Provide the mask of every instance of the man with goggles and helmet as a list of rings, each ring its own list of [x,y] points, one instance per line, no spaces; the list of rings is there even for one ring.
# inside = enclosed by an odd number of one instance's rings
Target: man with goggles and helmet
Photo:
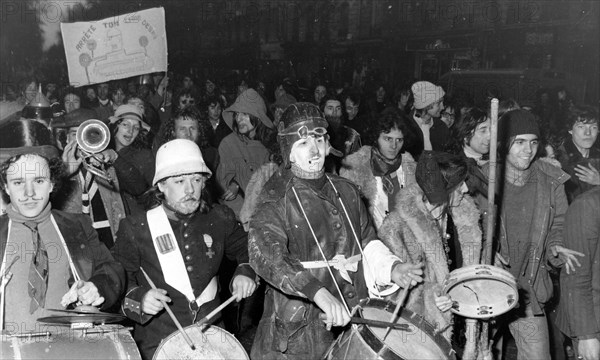
[[[249,245],[250,264],[268,283],[263,316],[258,327],[251,354],[252,359],[275,358],[300,359],[321,357],[350,320],[350,309],[368,295],[381,296],[395,291],[400,287],[413,286],[422,281],[422,264],[404,264],[378,239],[357,187],[346,179],[324,172],[325,157],[330,154],[341,156],[340,152],[330,146],[327,130],[328,124],[318,107],[307,102],[289,105],[282,115],[278,128],[278,137],[283,157],[283,164],[265,185],[258,205],[250,222]]]

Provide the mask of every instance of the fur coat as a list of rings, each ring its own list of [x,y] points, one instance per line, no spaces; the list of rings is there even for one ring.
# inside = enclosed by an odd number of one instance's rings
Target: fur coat
[[[391,210],[388,206],[388,198],[383,188],[381,177],[374,176],[371,167],[371,146],[363,146],[360,150],[350,155],[343,159],[342,166],[340,170],[340,176],[347,178],[359,186],[361,192],[367,203],[369,213],[373,219],[375,228],[380,229],[384,219]],[[400,184],[406,187],[416,183],[415,177],[416,163],[409,153],[402,153],[402,164],[396,173]]]
[[[397,195],[397,203],[401,204],[388,215],[379,230],[379,238],[403,261],[416,263],[420,255],[425,263],[424,274],[424,282],[413,288],[410,292],[405,305],[410,310],[422,315],[443,334],[449,341],[452,333],[452,316],[450,311],[441,313],[435,304],[435,293],[442,293],[442,284],[449,271],[446,255],[442,241],[443,234],[436,221],[426,207],[424,200],[424,193],[416,183],[407,187]],[[478,223],[480,214],[472,198],[465,194],[459,205],[449,209],[458,234],[464,266],[478,264],[480,259],[482,233]],[[390,300],[396,301],[399,293],[392,295]]]

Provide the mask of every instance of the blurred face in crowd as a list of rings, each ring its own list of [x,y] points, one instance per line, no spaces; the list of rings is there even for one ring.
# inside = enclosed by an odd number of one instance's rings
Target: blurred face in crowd
[[[348,117],[348,120],[352,121],[357,115],[359,110],[359,105],[355,104],[349,97],[345,101],[345,106]]]
[[[454,110],[452,107],[448,106],[442,111],[440,119],[445,123],[448,128],[452,127],[455,121],[455,117]]]
[[[313,135],[315,136],[308,136],[295,142],[292,147],[290,154],[290,162],[293,163],[302,170],[308,173],[312,173],[320,171],[323,168],[325,160],[327,148],[327,142],[324,136]]]
[[[186,139],[195,142],[197,141],[199,134],[198,120],[187,117],[179,117],[174,120],[174,135],[176,139]]]
[[[210,119],[214,121],[218,121],[220,119],[222,111],[220,103],[216,102],[218,103],[213,103],[209,104],[208,109],[208,114]]]
[[[129,104],[137,106],[144,115],[145,111],[145,106],[144,101],[137,97],[133,97],[129,99],[128,98],[127,104]]]
[[[35,97],[37,93],[38,87],[37,83],[35,81],[31,81],[26,87],[24,91],[24,95],[25,97],[26,103],[30,103]]]
[[[386,92],[383,86],[380,86],[376,91],[376,98],[378,102],[382,102],[384,101]]]
[[[392,128],[390,132],[386,133],[380,133],[377,142],[377,146],[381,154],[388,160],[395,160],[400,152],[403,145],[404,139],[403,132],[396,128]]]
[[[477,153],[483,155],[489,153],[490,147],[490,140],[491,136],[490,129],[490,119],[488,118],[487,120],[477,125],[477,126],[473,132],[473,135],[467,145],[468,146]]]
[[[216,86],[215,85],[212,81],[208,80],[207,80],[205,84],[205,87],[206,93],[211,94],[215,91]]]
[[[434,103],[428,108],[427,113],[429,115],[434,118],[440,117],[441,113],[444,108],[443,98],[438,101]]]
[[[106,83],[102,83],[97,85],[98,98],[102,100],[106,100],[108,98],[109,90],[109,85]]]
[[[37,155],[29,154],[22,156],[11,165],[7,170],[5,191],[10,199],[11,205],[17,212],[26,217],[31,218],[35,217],[41,213],[48,203],[50,198],[50,194],[53,189],[54,185],[51,180],[50,168],[48,162],[42,157]]]
[[[127,83],[127,90],[130,95],[136,94],[137,92],[137,85],[135,81],[131,81]]]
[[[122,88],[117,88],[116,90],[112,92],[112,100],[114,104],[114,105],[118,106],[123,105],[126,95]]]
[[[64,100],[64,106],[66,113],[69,113],[81,107],[80,97],[75,94],[69,93],[65,95]]]
[[[96,99],[97,97],[95,89],[91,88],[87,88],[86,91],[86,96],[88,100],[92,101]]]
[[[235,120],[237,124],[238,132],[243,135],[247,135],[252,138],[254,134],[253,133],[255,129],[255,128],[251,121],[249,114],[243,113],[236,113],[236,115]]]
[[[468,192],[468,188],[465,182],[464,181],[458,186],[457,186],[455,190],[450,194],[449,201],[449,205],[450,207],[454,207],[459,206],[466,193]]]
[[[286,94],[286,90],[284,89],[283,85],[279,85],[274,91],[275,99],[279,99],[282,96]]]
[[[507,168],[511,170],[523,171],[529,169],[529,168],[537,153],[539,143],[537,135],[531,134],[516,135],[507,156],[506,161]]]
[[[184,88],[188,89],[192,87],[193,85],[193,81],[190,76],[185,76],[183,79],[182,84]]]
[[[572,128],[569,132],[572,136],[573,143],[580,149],[590,149],[595,142],[598,136],[598,121],[590,123],[576,122]]]
[[[70,127],[67,132],[67,143],[75,142],[77,141],[76,138],[77,132],[79,127],[77,126],[73,127]]]
[[[140,121],[136,119],[131,119],[125,118],[118,126],[117,131],[115,135],[115,143],[117,151],[132,144],[135,140],[139,134],[141,126],[140,125]]]
[[[335,100],[328,100],[325,105],[324,108],[324,115],[328,116],[339,117],[341,116],[342,112],[341,104],[339,101]]]
[[[186,215],[194,213],[200,205],[201,193],[205,185],[206,176],[198,173],[188,174],[178,176],[170,177],[158,183],[158,188],[164,195],[165,200],[168,205],[180,213]]]
[[[315,89],[314,93],[314,97],[316,104],[320,104],[321,100],[325,97],[326,93],[326,90],[325,86],[321,85],[318,85]]]
[[[180,96],[178,100],[178,103],[179,109],[183,109],[188,107],[191,106],[195,105],[196,102],[194,98],[191,96],[187,94],[183,94],[185,95]]]

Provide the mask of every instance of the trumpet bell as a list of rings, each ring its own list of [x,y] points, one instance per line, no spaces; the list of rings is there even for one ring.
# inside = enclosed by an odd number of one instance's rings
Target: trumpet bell
[[[79,147],[85,152],[93,154],[101,152],[106,149],[110,141],[110,132],[108,126],[101,121],[93,118],[82,123],[79,127],[76,136],[76,140]]]

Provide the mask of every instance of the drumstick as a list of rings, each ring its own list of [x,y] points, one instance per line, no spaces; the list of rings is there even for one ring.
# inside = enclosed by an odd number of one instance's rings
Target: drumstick
[[[389,322],[394,323],[396,322],[398,313],[406,298],[409,290],[410,283],[409,286],[405,287],[402,291],[397,303],[394,311],[391,317]],[[386,338],[393,328],[390,326],[383,337],[384,342]]]
[[[205,317],[198,322],[199,325],[203,325],[205,324],[213,317],[219,312],[236,299],[236,298],[235,294],[227,300],[218,307],[211,312]]]
[[[183,336],[185,340],[193,351],[196,349],[194,343],[188,335],[184,330],[172,311],[166,302],[160,299],[161,304],[163,305],[165,309],[168,313],[178,329]],[[140,268],[141,272],[142,272],[152,289],[157,289],[155,285],[147,274],[141,266]]]

